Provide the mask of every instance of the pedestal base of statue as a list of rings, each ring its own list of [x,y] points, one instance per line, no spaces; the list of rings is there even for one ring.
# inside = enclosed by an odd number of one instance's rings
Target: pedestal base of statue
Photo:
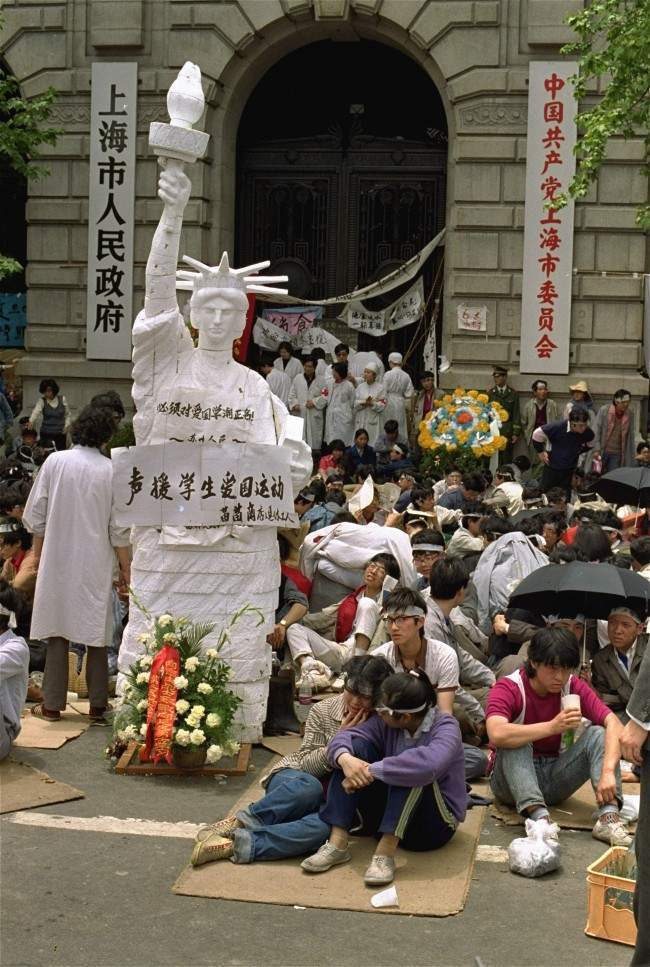
[[[247,743],[241,745],[237,758],[225,758],[214,764],[205,764],[196,769],[187,769],[165,763],[141,762],[139,756],[140,744],[136,742],[131,742],[116,764],[115,769],[116,774],[123,775],[156,776],[198,776],[202,777],[229,776],[241,776],[247,774],[251,756],[252,746]]]

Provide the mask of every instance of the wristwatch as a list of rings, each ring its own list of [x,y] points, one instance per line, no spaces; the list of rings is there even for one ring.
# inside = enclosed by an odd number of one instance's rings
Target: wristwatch
[[[288,623],[287,622],[286,618],[284,618],[280,620],[279,624],[284,627],[286,628]]]

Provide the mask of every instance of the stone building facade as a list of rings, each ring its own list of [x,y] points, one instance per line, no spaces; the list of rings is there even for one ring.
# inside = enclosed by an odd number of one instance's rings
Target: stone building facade
[[[208,159],[192,167],[193,193],[185,219],[184,250],[206,260],[234,244],[236,141],[239,119],[253,89],[271,66],[299,47],[324,39],[371,40],[400,50],[419,64],[439,90],[448,120],[443,345],[439,348],[453,363],[442,385],[486,385],[493,362],[511,366],[511,385],[527,392],[532,376],[518,372],[525,182],[528,63],[559,58],[559,47],[571,38],[563,18],[581,6],[580,0],[37,0],[6,0],[0,52],[28,98],[51,85],[59,92],[52,121],[65,132],[48,152],[49,176],[28,186],[28,353],[21,365],[27,401],[35,398],[38,379],[49,374],[64,384],[69,399],[77,406],[99,388],[113,387],[128,394],[130,363],[85,360],[90,71],[93,60],[137,61],[139,93],[135,225],[134,307],[142,305],[145,263],[160,208],[156,195],[156,162],[146,147],[149,122],[166,119],[165,94],[179,67],[188,58],[201,65],[208,108],[203,124],[211,136]],[[635,207],[647,198],[648,183],[638,167],[645,148],[642,140],[613,143],[597,185],[576,209],[570,376],[587,378],[597,397],[604,398],[621,385],[645,398],[648,384],[637,372],[642,365],[642,278],[647,265],[647,239],[635,225]],[[488,333],[458,332],[456,308],[461,303],[488,306]],[[570,379],[559,375],[549,379],[554,395],[563,395]]]

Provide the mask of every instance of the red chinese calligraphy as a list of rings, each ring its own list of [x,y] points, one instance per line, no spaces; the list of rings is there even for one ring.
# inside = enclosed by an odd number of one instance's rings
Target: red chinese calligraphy
[[[559,77],[554,71],[550,77],[544,79],[544,89],[551,94],[552,101],[556,101],[556,94],[565,87],[565,81]]]
[[[552,175],[550,175],[540,184],[540,189],[542,193],[543,200],[548,200],[552,201],[556,199],[557,194],[562,187],[562,185],[560,181]]]
[[[537,298],[540,303],[545,304],[553,305],[555,301],[559,296],[559,295],[552,280],[547,280],[542,283],[537,294]]]
[[[547,330],[552,331],[554,327],[554,309],[551,308],[544,307],[540,309],[540,314],[538,318],[538,327],[540,331]]]
[[[548,149],[552,145],[559,150],[562,142],[564,142],[565,138],[559,126],[547,129],[546,135],[542,140],[543,146]]]
[[[550,337],[545,333],[536,344],[535,347],[539,359],[547,359],[551,358],[552,354],[558,347],[550,338]]]
[[[548,123],[555,121],[561,124],[564,118],[564,106],[562,102],[558,101],[552,101],[550,102],[546,102],[543,107],[543,117],[545,122]]]
[[[552,165],[558,165],[562,164],[562,159],[558,151],[552,149],[548,150],[545,156],[544,166],[541,173],[542,175],[546,174],[548,168]]]
[[[554,273],[560,260],[558,256],[553,256],[548,253],[538,259],[538,262],[544,275],[548,278]]]
[[[543,229],[540,234],[540,249],[545,249],[549,251],[557,251],[561,246],[561,238],[557,229],[552,227]]]

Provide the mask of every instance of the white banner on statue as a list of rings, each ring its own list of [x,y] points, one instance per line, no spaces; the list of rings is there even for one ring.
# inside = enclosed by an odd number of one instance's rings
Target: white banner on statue
[[[359,302],[351,302],[346,308],[344,319],[349,328],[353,329],[366,334],[374,336],[384,335],[387,331],[386,324],[386,309],[374,310],[367,309]]]
[[[558,211],[551,206],[555,198],[566,192],[575,171],[576,115],[577,107],[569,77],[578,71],[578,63],[569,61],[553,62],[540,61],[530,63],[529,78],[526,182],[520,364],[521,372],[539,374],[568,374],[569,356],[573,249],[574,201]]]
[[[459,330],[478,332],[487,332],[487,306],[467,306],[462,304],[457,307],[457,321]]]
[[[299,522],[294,510],[290,466],[290,453],[287,448],[257,444],[225,444],[220,446],[177,443],[166,443],[158,445],[115,448],[111,454],[113,466],[113,500],[115,519],[118,526],[200,526],[205,527],[239,525],[254,526],[295,526]]]
[[[137,64],[96,62],[92,64],[91,91],[88,239],[87,316],[86,358],[103,360],[130,360],[132,352],[131,339],[132,317],[132,283],[134,252],[134,217],[136,138]]]
[[[423,279],[421,275],[401,298],[395,301],[387,310],[387,314],[390,321],[388,327],[391,332],[415,323],[421,317],[424,307],[424,294]]]

